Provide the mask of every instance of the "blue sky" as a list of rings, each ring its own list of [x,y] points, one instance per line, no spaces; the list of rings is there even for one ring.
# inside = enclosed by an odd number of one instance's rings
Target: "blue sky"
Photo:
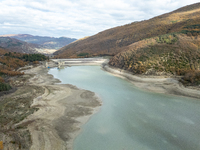
[[[146,20],[151,18],[174,10],[186,5],[188,5],[199,2],[198,0],[138,0],[81,0],[24,0],[0,0],[0,7],[1,5],[0,14],[0,35],[7,34],[28,34],[45,36],[49,36],[60,37],[62,36],[74,38],[80,38],[93,35],[106,29],[127,24],[136,21]]]

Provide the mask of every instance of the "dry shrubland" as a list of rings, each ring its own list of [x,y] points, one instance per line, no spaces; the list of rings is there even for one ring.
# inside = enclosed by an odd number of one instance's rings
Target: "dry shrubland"
[[[91,56],[108,55],[115,55],[122,51],[126,50],[126,47],[131,44],[142,40],[148,38],[156,37],[157,36],[172,33],[179,32],[194,36],[199,35],[200,31],[198,25],[200,21],[200,3],[199,3],[184,7],[170,13],[165,14],[151,19],[138,22],[134,22],[126,25],[117,27],[103,31],[95,35],[79,41],[70,44],[62,48],[58,51],[54,53],[56,58],[70,58],[79,57],[79,54],[84,53],[88,53],[90,58]]]

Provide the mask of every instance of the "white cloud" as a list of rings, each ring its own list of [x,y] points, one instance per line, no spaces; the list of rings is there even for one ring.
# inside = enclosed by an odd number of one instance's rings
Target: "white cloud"
[[[35,35],[39,35],[56,36],[56,37],[63,36],[79,38],[86,36],[95,34],[103,30],[113,27],[137,21],[148,19],[155,16],[174,10],[183,6],[197,2],[197,0],[192,0],[188,1],[184,0],[161,0],[142,0],[138,1],[134,0],[86,0],[83,1],[79,0],[16,0],[1,0],[0,3],[1,8],[0,13],[0,26],[1,34],[9,34],[26,33]]]

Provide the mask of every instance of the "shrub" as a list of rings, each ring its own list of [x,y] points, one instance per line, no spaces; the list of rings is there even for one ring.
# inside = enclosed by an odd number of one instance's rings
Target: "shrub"
[[[170,34],[168,35],[162,35],[160,36],[156,39],[157,43],[161,43],[172,44],[176,43],[178,41],[178,37],[174,34]]]
[[[7,91],[11,89],[11,86],[8,84],[0,82],[0,91]]]
[[[191,70],[186,73],[185,74],[183,78],[183,80],[190,84],[195,85],[199,85],[200,83],[200,71],[197,71]]]
[[[86,57],[90,54],[88,53],[81,53],[76,56],[80,57]]]
[[[1,76],[0,78],[0,82],[4,82],[4,80]]]

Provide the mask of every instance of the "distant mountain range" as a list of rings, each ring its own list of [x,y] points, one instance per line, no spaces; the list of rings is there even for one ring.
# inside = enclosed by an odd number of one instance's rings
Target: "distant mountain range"
[[[1,47],[6,49],[10,51],[11,52],[27,53],[38,53],[37,49],[39,49],[39,46],[35,44],[24,42],[14,38],[6,37],[0,37],[0,45]]]
[[[12,34],[8,35],[1,35],[0,38],[0,46],[10,50],[11,51],[13,51],[25,53],[52,53],[56,51],[58,49],[69,44],[70,43],[76,41],[76,39],[72,38],[63,37],[57,38],[53,37],[41,36],[35,36],[27,34]]]

